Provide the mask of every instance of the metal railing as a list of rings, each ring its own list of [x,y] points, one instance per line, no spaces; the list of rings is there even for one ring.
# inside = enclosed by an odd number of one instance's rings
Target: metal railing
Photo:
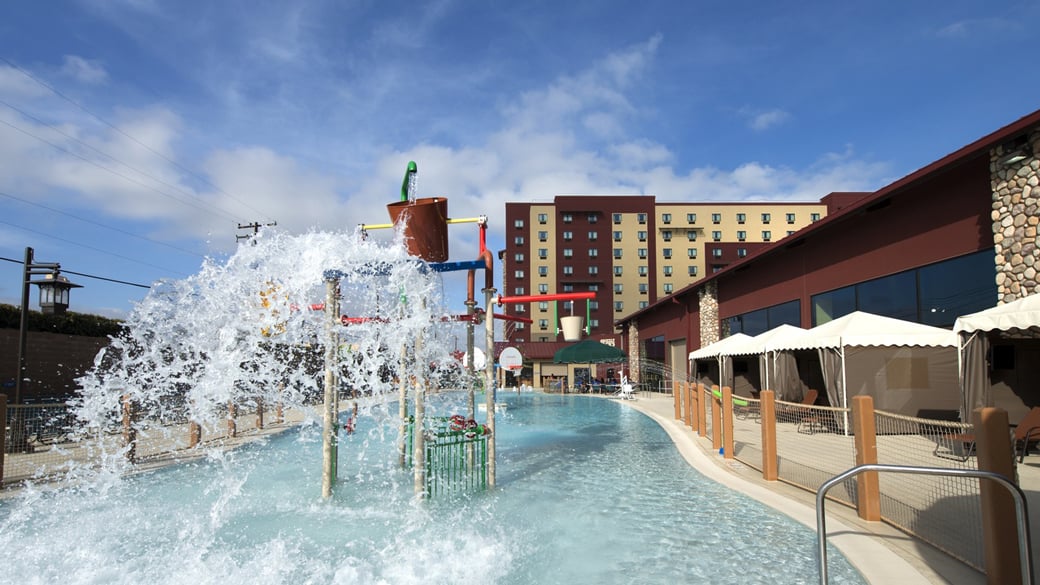
[[[827,562],[827,543],[825,506],[827,493],[831,488],[861,473],[871,471],[961,477],[970,477],[993,480],[1007,489],[1014,498],[1018,533],[1020,568],[1023,584],[1033,585],[1031,550],[1031,541],[1028,522],[1027,500],[1023,491],[1012,481],[999,473],[969,469],[958,469],[877,464],[864,464],[852,468],[823,483],[817,492],[816,504],[818,553],[818,565],[821,585],[828,585]]]

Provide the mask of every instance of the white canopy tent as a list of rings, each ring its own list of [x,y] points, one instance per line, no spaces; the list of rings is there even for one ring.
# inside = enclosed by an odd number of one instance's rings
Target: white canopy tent
[[[960,410],[962,420],[967,420],[973,410],[980,407],[997,406],[1007,410],[1012,423],[1016,422],[1033,406],[1040,405],[1040,393],[1034,381],[1040,376],[1040,292],[1011,302],[957,318],[953,330],[959,341],[959,373],[962,402]]]
[[[788,324],[783,324],[739,343],[729,344],[720,351],[720,357],[731,360],[735,357],[746,356],[756,356],[758,369],[758,384],[756,389],[760,391],[773,388],[775,383],[770,374],[775,370],[773,363],[775,352],[766,351],[767,344],[778,342],[785,338],[804,335],[807,330]],[[737,383],[734,379],[734,391],[737,392]]]
[[[954,391],[957,381],[957,337],[949,330],[858,311],[808,330],[804,333],[779,336],[764,345],[767,352],[787,353],[799,350],[814,350],[818,353],[827,399],[832,406],[848,407],[850,395],[872,395],[877,409],[916,416],[923,410],[957,410],[959,403],[959,392]],[[777,371],[778,380],[784,372]]]
[[[718,378],[717,382],[721,387],[727,379],[731,380],[732,376],[732,371],[731,366],[727,374],[726,362],[718,356],[729,346],[740,344],[752,338],[744,333],[736,333],[712,344],[702,347],[697,350],[690,352],[688,359],[691,363],[691,372],[695,373],[698,371],[694,362],[701,360],[711,360],[718,366]]]

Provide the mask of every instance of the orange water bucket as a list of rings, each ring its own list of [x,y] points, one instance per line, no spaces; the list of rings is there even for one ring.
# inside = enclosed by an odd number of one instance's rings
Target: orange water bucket
[[[448,260],[448,222],[447,198],[434,197],[430,198],[419,198],[414,201],[399,201],[386,205],[395,229],[404,224],[403,233],[406,248],[411,255],[416,256],[428,262],[443,262]]]

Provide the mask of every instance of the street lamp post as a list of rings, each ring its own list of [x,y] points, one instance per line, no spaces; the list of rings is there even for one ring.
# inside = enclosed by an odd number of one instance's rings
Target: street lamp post
[[[69,304],[69,291],[73,288],[78,288],[82,286],[72,283],[65,277],[60,275],[60,263],[34,263],[34,248],[26,247],[25,254],[22,287],[18,357],[18,369],[15,386],[14,405],[20,404],[23,383],[27,374],[26,361],[27,329],[28,331],[30,285],[35,284],[40,287],[40,304],[43,314],[64,314]],[[44,276],[44,280],[32,281],[31,276]]]

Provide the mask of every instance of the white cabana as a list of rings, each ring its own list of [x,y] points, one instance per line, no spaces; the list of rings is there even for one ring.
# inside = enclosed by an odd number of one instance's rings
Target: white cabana
[[[1008,411],[1010,422],[1015,423],[1033,406],[1040,405],[1040,390],[1035,382],[1040,376],[1040,294],[1034,294],[1018,300],[957,318],[953,330],[959,340],[960,382],[962,401],[960,409],[962,420],[967,420],[973,410],[981,407],[996,406]]]
[[[691,370],[696,377],[698,370],[695,362],[700,361],[716,366],[717,376],[712,376],[709,369],[708,380],[713,383],[722,386],[725,380],[729,380],[731,385],[732,373],[732,368],[726,369],[726,363],[719,357],[726,347],[737,345],[751,339],[751,336],[741,333],[737,333],[691,352],[688,358],[691,363]]]
[[[773,388],[774,383],[770,375],[775,369],[773,364],[775,353],[765,350],[768,344],[777,342],[783,338],[803,335],[808,330],[788,324],[782,324],[772,329],[738,343],[725,346],[720,353],[720,358],[732,360],[743,357],[747,358],[748,372],[738,372],[739,368],[733,366],[733,380],[732,387],[734,392],[743,395],[748,395],[766,389]],[[742,376],[745,382],[741,383]]]
[[[828,402],[833,406],[849,407],[849,396],[872,395],[879,410],[917,416],[923,411],[957,411],[960,401],[957,386],[957,337],[949,330],[858,311],[808,330],[803,334],[781,336],[766,343],[765,351],[789,354],[793,352],[811,350],[817,353]],[[784,371],[784,364],[778,359],[777,381],[782,385],[789,372]]]

